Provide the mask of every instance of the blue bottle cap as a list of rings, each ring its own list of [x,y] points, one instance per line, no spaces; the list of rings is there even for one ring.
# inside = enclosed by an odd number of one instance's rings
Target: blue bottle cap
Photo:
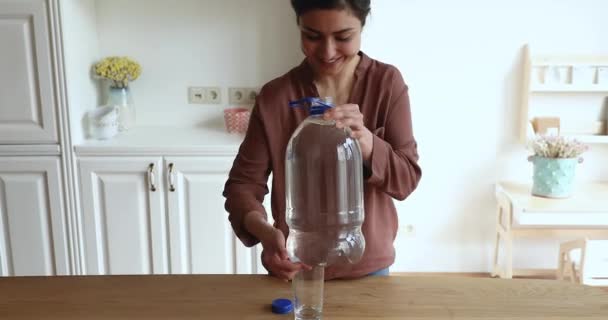
[[[289,102],[289,106],[293,108],[306,107],[311,115],[320,115],[324,113],[328,109],[333,108],[333,103],[330,101],[326,101],[322,99],[315,97],[306,97],[299,100]]]
[[[272,303],[272,312],[278,314],[286,314],[290,313],[293,309],[293,305],[290,299],[275,299]]]

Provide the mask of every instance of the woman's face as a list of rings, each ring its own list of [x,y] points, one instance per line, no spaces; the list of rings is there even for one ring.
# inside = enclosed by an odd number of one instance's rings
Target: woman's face
[[[356,57],[360,49],[362,28],[361,21],[348,10],[334,10],[312,10],[300,16],[299,21],[301,36],[302,49],[304,54],[317,75],[336,75],[340,73],[346,65]]]

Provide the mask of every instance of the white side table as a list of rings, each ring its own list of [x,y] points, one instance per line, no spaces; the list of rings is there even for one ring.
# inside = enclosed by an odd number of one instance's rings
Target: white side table
[[[546,270],[522,269],[513,270],[513,240],[517,237],[539,236],[544,237],[554,236],[565,233],[571,233],[591,238],[601,238],[608,239],[608,182],[597,182],[577,185],[573,196],[566,199],[553,199],[531,196],[531,185],[517,182],[498,182],[495,191],[497,206],[496,233],[494,259],[494,265],[492,275],[502,278],[511,278],[515,275],[527,276],[546,275]],[[499,263],[499,254],[502,250],[504,257],[504,263]]]

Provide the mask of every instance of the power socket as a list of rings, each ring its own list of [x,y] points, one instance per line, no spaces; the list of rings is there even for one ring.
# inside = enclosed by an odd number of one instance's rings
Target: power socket
[[[189,104],[221,104],[221,89],[218,87],[188,87],[188,100]]]
[[[416,233],[416,230],[414,225],[412,224],[404,224],[400,226],[399,230],[401,234],[401,236],[407,238],[411,238],[415,237]]]
[[[206,103],[211,104],[220,104],[221,102],[221,89],[218,87],[207,87],[206,90]]]
[[[206,93],[203,87],[189,87],[188,90],[188,103],[191,104],[204,104],[205,99],[206,97]]]
[[[230,87],[228,91],[228,100],[229,104],[236,105],[254,105],[258,92],[255,88],[247,87]]]

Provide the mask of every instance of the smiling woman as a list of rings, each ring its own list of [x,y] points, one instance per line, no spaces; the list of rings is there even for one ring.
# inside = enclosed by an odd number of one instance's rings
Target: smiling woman
[[[365,218],[362,228],[367,247],[360,262],[350,266],[328,266],[325,270],[325,279],[362,277],[374,273],[387,274],[395,258],[393,243],[397,230],[397,215],[393,199],[404,200],[415,190],[421,177],[421,170],[418,164],[417,144],[413,136],[408,90],[401,74],[394,66],[372,59],[361,51],[361,34],[370,10],[370,0],[291,0],[296,15],[304,61],[284,75],[269,82],[261,89],[252,112],[247,133],[235,160],[223,193],[226,198],[225,206],[235,233],[248,247],[261,241],[263,247],[262,262],[271,275],[290,280],[305,266],[289,260],[284,242],[289,232],[286,222],[285,171],[285,152],[290,136],[307,115],[305,110],[289,108],[288,102],[307,97],[331,97],[336,106],[324,112],[324,119],[335,121],[336,127],[347,129],[360,144],[365,178],[364,204]],[[268,191],[267,182],[270,173],[273,173],[272,190],[272,213],[275,223],[270,226],[262,201]]]
[[[297,19],[301,32],[301,46],[303,52],[316,75],[321,88],[320,96],[332,96],[337,104],[346,103],[348,99],[348,95],[352,88],[352,79],[348,79],[348,75],[352,74],[360,59],[358,54],[361,46],[361,32],[370,11],[370,1],[347,1],[343,0],[329,1],[317,1],[291,0]],[[341,81],[339,86],[335,86],[336,82],[331,80],[339,76],[346,81]]]

